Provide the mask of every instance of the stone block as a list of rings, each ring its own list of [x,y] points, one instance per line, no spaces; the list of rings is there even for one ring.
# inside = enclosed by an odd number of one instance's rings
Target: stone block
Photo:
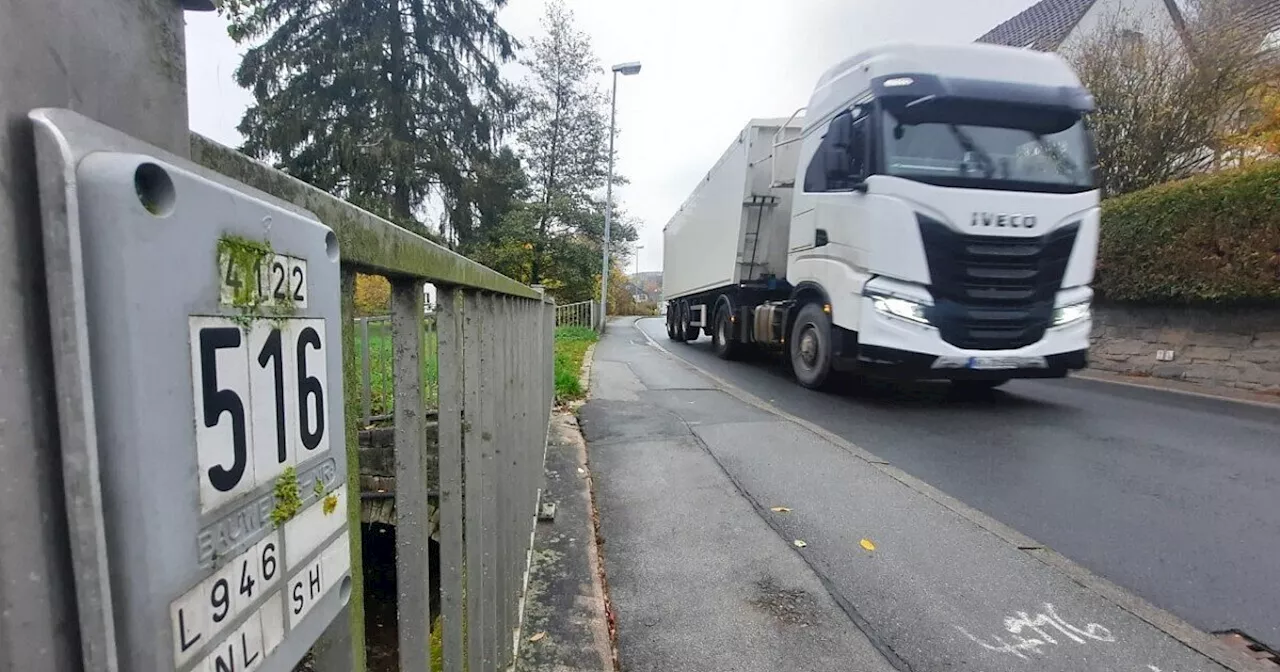
[[[1243,349],[1249,347],[1254,341],[1253,334],[1246,334],[1211,331],[1205,331],[1197,331],[1194,335],[1190,335],[1187,342],[1192,345]]]
[[[1252,347],[1257,348],[1280,348],[1280,331],[1269,331],[1256,333],[1253,340]]]
[[[1192,345],[1177,353],[1178,356],[1195,361],[1227,361],[1232,356],[1232,351],[1230,348],[1200,345]]]
[[[1160,363],[1152,368],[1151,373],[1154,377],[1169,379],[1182,379],[1187,367],[1187,365],[1166,363]]]
[[[1187,366],[1183,375],[1185,379],[1203,382],[1225,382],[1239,380],[1241,372],[1238,368],[1224,364],[1208,363],[1193,363]]]
[[[1265,363],[1280,362],[1280,347],[1252,347],[1247,349],[1235,351],[1232,356],[1232,359],[1241,361],[1261,364]]]
[[[1099,353],[1105,355],[1121,355],[1128,356],[1144,354],[1150,351],[1152,348],[1150,344],[1144,341],[1133,339],[1104,339],[1099,344]]]
[[[1166,327],[1159,330],[1160,335],[1156,340],[1163,344],[1176,348],[1184,345],[1190,341],[1191,337],[1191,332],[1187,329]]]
[[[1242,382],[1255,384],[1265,387],[1273,387],[1280,388],[1280,372],[1269,371],[1259,368],[1250,368],[1241,370],[1239,380]]]

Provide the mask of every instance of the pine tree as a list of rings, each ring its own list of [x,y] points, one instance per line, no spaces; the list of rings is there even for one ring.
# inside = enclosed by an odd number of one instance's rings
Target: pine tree
[[[239,44],[252,44],[236,72],[236,82],[252,91],[255,101],[237,127],[245,138],[243,152],[274,163],[278,168],[398,223],[423,232],[423,204],[434,190],[448,203],[461,201],[475,161],[494,147],[514,102],[499,75],[499,65],[514,58],[514,41],[497,22],[496,13],[507,0],[232,0],[226,9],[231,19],[230,35]]]

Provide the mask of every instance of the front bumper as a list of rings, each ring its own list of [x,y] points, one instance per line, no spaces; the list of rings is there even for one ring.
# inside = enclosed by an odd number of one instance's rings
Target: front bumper
[[[879,346],[859,345],[854,366],[858,371],[879,377],[914,380],[997,380],[1015,378],[1061,378],[1067,376],[1069,371],[1084,369],[1088,362],[1086,349],[1044,356],[1045,367],[1027,366],[1014,368],[978,369],[957,366],[941,368],[936,367],[939,356]]]
[[[863,297],[856,351],[842,353],[846,369],[851,364],[859,370],[880,376],[915,379],[975,380],[1017,378],[1062,378],[1070,371],[1086,368],[1092,321],[1085,319],[1060,327],[1048,328],[1040,340],[1020,348],[1003,350],[975,350],[960,348],[946,342],[936,328],[883,314],[875,310],[870,300]]]

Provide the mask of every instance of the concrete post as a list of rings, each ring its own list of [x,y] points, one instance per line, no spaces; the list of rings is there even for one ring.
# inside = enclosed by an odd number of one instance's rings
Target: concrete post
[[[93,656],[82,650],[69,552],[53,383],[52,358],[32,128],[26,114],[38,107],[67,107],[180,155],[189,155],[182,10],[178,0],[0,0],[0,115],[0,330],[0,508],[6,519],[0,527],[0,670],[81,670]]]

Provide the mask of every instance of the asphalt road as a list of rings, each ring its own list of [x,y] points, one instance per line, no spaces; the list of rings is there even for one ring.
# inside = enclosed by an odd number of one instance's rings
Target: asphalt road
[[[661,319],[645,319],[636,324],[674,354],[789,412],[835,433],[1204,630],[1238,629],[1274,648],[1280,648],[1280,410],[1088,380],[1016,381],[980,398],[958,399],[945,384],[873,385],[827,393],[809,391],[794,384],[784,363],[771,361],[726,362],[713,355],[708,338],[687,345],[669,342]]]

